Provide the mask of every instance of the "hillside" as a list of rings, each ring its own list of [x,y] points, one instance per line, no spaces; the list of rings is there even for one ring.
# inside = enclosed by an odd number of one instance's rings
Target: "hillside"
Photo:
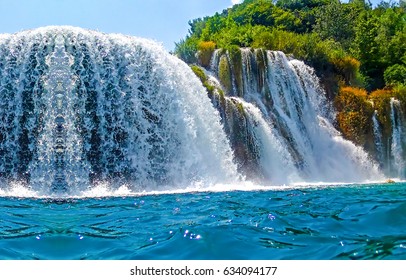
[[[355,0],[345,3],[335,0],[281,0],[277,1],[263,0],[246,0],[242,3],[212,16],[196,19],[189,22],[190,27],[189,34],[176,45],[175,54],[189,64],[198,64],[207,68],[215,48],[230,52],[236,64],[234,68],[239,68],[238,49],[245,47],[258,49],[279,50],[290,56],[304,61],[315,69],[330,100],[334,105],[337,112],[336,127],[343,133],[344,137],[364,147],[372,154],[374,153],[374,125],[373,121],[374,112],[381,128],[384,140],[390,139],[394,130],[391,123],[391,98],[399,99],[402,112],[406,112],[406,17],[404,4],[391,4],[384,1],[375,7],[362,0]]]
[[[176,45],[175,53],[186,62],[191,63],[198,62],[195,53],[211,47],[228,49],[233,46],[244,47],[263,48],[271,50],[279,50],[305,61],[316,69],[319,76],[326,81],[334,74],[336,81],[342,84],[365,88],[370,92],[377,89],[406,83],[406,23],[405,6],[383,2],[374,8],[362,0],[355,0],[345,3],[335,0],[246,0],[242,3],[212,16],[196,19],[189,22],[190,27],[189,34]]]

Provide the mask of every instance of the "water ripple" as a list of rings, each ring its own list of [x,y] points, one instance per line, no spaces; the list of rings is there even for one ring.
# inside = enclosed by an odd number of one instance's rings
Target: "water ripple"
[[[394,186],[365,186],[279,191],[263,191],[212,193],[188,193],[153,195],[138,197],[114,197],[64,200],[0,198],[0,259],[7,259],[406,259],[406,184],[398,184]]]

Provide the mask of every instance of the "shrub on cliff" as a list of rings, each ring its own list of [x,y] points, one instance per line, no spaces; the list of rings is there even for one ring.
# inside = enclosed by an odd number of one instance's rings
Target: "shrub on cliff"
[[[216,45],[214,42],[210,41],[203,41],[205,42],[200,42],[198,45],[198,50],[197,54],[199,62],[199,64],[203,66],[204,67],[208,67],[210,64],[211,58],[214,51],[216,47]]]
[[[376,110],[378,120],[386,132],[390,131],[391,127],[390,114],[390,99],[394,96],[394,92],[392,90],[388,89],[380,89],[372,92],[369,96],[370,99],[373,103],[374,110]]]
[[[338,111],[337,118],[338,126],[346,138],[353,141],[358,144],[365,145],[367,140],[366,137],[370,132],[372,128],[370,119],[371,120],[373,112],[373,108],[372,103],[368,101],[368,96],[366,91],[360,88],[348,87],[342,87],[335,99],[335,105]]]
[[[357,85],[358,81],[357,82],[357,78],[359,75],[360,62],[356,59],[352,57],[347,55],[342,55],[344,56],[334,57],[331,60],[331,61],[335,68],[335,69],[344,79],[345,84],[350,85]]]

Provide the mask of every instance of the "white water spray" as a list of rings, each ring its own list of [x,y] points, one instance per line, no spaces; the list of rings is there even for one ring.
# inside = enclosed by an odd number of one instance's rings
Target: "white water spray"
[[[170,55],[160,46],[148,40],[120,35],[110,35],[69,27],[48,27],[0,37],[0,180],[12,182],[21,181],[38,194],[66,193],[72,195],[88,192],[91,186],[106,186],[112,190],[159,191],[194,185],[211,185],[233,183],[239,178],[233,152],[220,120],[220,113],[215,110],[199,80],[185,63]],[[233,121],[244,120],[243,124],[234,126],[228,130],[237,133],[256,154],[250,158],[251,170],[257,167],[262,173],[267,184],[291,184],[299,181],[316,182],[361,182],[367,180],[380,180],[382,177],[376,166],[362,149],[343,139],[332,125],[334,117],[313,70],[300,61],[289,59],[281,52],[242,49],[242,69],[229,63],[231,72],[241,71],[241,77],[230,77],[232,93],[241,98],[222,96],[226,106],[237,106],[229,116],[238,116]],[[214,75],[218,75],[222,52],[216,51],[211,63]],[[250,150],[239,147],[244,155]],[[240,133],[239,128],[245,128],[244,133]],[[225,119],[228,114],[220,112]],[[221,106],[221,97],[217,105]]]

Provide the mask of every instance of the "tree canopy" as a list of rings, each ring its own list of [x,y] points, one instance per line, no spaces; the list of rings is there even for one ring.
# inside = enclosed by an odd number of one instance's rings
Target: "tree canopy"
[[[175,54],[188,63],[197,63],[196,53],[204,42],[211,42],[210,47],[229,49],[235,46],[261,48],[283,51],[305,61],[314,67],[318,73],[322,76],[329,71],[340,77],[342,84],[363,87],[370,91],[380,88],[398,85],[405,85],[406,65],[406,22],[405,5],[391,2],[382,2],[375,7],[363,0],[351,0],[347,3],[343,3],[338,0],[246,0],[241,3],[214,15],[189,21],[190,28],[188,36],[176,44]]]

